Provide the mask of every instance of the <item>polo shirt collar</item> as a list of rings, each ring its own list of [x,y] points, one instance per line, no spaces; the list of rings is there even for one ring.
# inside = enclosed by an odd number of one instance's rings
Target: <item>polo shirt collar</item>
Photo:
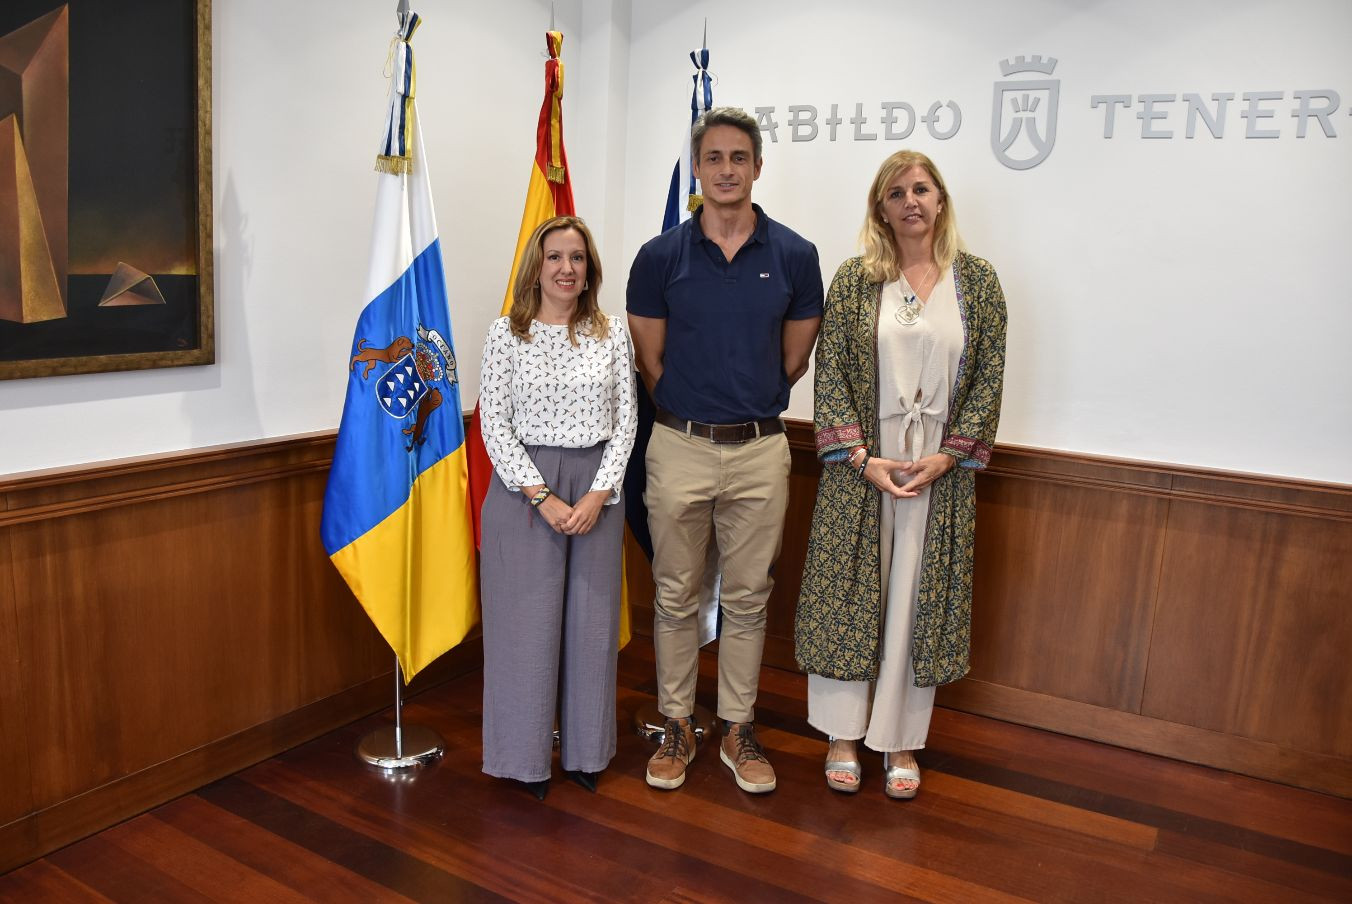
[[[748,240],[748,244],[753,242],[763,244],[767,242],[768,228],[768,220],[761,207],[753,202],[752,207],[756,217],[756,222],[751,236]],[[701,204],[691,215],[692,240],[697,242],[702,241],[710,241],[702,230],[701,220],[704,208]]]

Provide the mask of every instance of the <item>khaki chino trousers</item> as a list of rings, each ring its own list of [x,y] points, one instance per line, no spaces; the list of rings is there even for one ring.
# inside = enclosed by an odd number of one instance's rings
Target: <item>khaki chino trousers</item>
[[[733,722],[753,722],[765,632],[767,601],[773,587],[772,570],[780,552],[787,501],[790,458],[786,435],[779,433],[740,444],[718,444],[659,424],[654,426],[646,457],[647,481],[645,496],[654,548],[653,574],[656,587],[654,630],[659,710],[670,719],[692,715],[694,709],[699,645],[698,609],[710,543],[717,543],[717,562],[721,574],[720,603],[722,618],[719,645],[718,717]]]

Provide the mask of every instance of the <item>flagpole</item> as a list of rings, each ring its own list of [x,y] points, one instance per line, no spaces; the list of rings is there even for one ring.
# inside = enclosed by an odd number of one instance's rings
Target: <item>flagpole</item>
[[[440,759],[445,751],[444,741],[437,732],[423,725],[404,725],[402,720],[403,692],[402,668],[396,655],[394,672],[395,686],[394,723],[371,731],[360,740],[356,752],[358,758],[369,765],[391,772],[401,771],[429,765]]]
[[[400,664],[396,654],[395,661],[395,694],[394,713],[395,717],[394,734],[394,748],[396,758],[403,759],[402,704],[402,678]]]

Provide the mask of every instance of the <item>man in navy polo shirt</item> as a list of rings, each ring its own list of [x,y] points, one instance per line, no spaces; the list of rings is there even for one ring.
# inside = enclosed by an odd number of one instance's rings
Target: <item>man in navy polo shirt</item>
[[[692,129],[693,168],[703,193],[703,204],[689,220],[644,244],[632,265],[626,305],[639,368],[659,411],[646,457],[648,481],[645,496],[654,548],[653,571],[656,588],[654,636],[659,708],[666,719],[663,743],[647,765],[647,784],[668,790],[681,786],[696,745],[693,720],[698,653],[698,603],[709,543],[716,542],[721,575],[718,716],[726,723],[719,754],[743,790],[755,793],[773,791],[776,777],[754,732],[753,722],[773,566],[779,553],[787,501],[790,455],[779,416],[787,406],[791,385],[806,372],[822,315],[823,285],[815,246],[767,216],[750,198],[762,164],[762,137],[754,119],[739,108],[721,107],[708,111]]]

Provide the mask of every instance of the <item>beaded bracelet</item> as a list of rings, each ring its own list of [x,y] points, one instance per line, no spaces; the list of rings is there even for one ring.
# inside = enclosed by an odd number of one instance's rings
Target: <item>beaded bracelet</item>
[[[848,464],[853,467],[855,458],[860,454],[863,453],[867,456],[867,446],[861,446],[852,453],[847,460]]]
[[[544,501],[552,495],[552,491],[547,487],[543,487],[532,496],[530,503],[533,507],[537,507]]]

